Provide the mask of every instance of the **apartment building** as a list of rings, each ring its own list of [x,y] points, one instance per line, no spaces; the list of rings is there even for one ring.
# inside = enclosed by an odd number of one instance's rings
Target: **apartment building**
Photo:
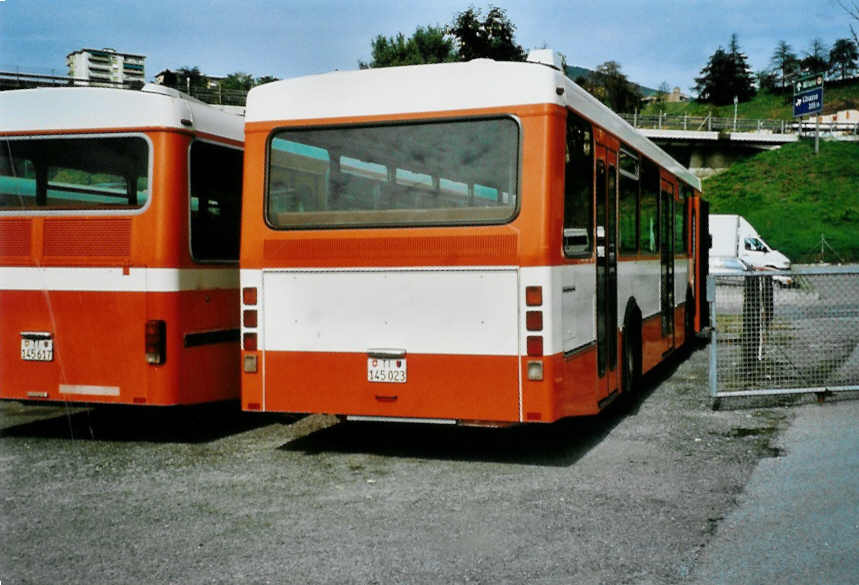
[[[89,81],[92,85],[103,84],[107,85],[126,84],[132,82],[145,83],[144,61],[146,56],[141,55],[121,53],[109,48],[101,49],[89,49],[85,48],[73,52],[67,55],[67,64],[70,77]]]

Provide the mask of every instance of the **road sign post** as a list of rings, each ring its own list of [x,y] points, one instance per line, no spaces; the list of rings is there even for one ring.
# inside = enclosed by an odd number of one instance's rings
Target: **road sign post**
[[[802,127],[802,116],[813,114],[818,115],[823,109],[823,85],[824,79],[823,74],[811,74],[797,79],[793,84],[793,114],[795,118],[799,117],[800,131]],[[815,146],[814,151],[816,155],[819,151],[819,117],[815,117]]]

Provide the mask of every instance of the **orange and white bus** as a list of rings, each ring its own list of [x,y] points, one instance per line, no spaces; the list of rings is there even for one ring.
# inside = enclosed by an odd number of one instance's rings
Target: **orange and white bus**
[[[695,326],[693,307],[699,295],[690,206],[700,195],[700,180],[562,74],[556,54],[543,51],[532,57],[541,62],[511,63],[490,60],[333,73],[286,80],[254,88],[248,96],[243,220],[240,261],[243,311],[242,403],[244,410],[334,414],[351,418],[474,424],[549,422],[568,416],[594,414],[684,343]]]
[[[147,85],[140,90],[97,88],[47,88],[0,92],[0,398],[17,400],[160,405],[190,404],[239,397],[239,296],[238,255],[244,123],[241,115],[222,111],[167,88]]]

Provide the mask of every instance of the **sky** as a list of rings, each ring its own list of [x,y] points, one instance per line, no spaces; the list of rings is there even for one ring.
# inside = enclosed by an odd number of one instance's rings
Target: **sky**
[[[410,1],[406,0],[157,0],[135,1],[83,0],[0,0],[0,70],[66,75],[65,55],[81,48],[113,48],[117,51],[144,55],[147,80],[163,69],[196,66],[205,74],[219,76],[239,71],[258,76],[271,75],[282,78],[357,68],[359,60],[370,61],[370,41],[378,35],[412,34],[418,26],[451,24],[456,14],[472,5],[486,12],[489,3],[467,0]],[[616,60],[631,81],[656,89],[664,82],[692,95],[694,80],[719,45],[726,48],[734,32],[754,72],[767,68],[778,41],[785,40],[801,58],[817,37],[829,48],[837,39],[850,37],[850,19],[835,0],[733,0],[718,1],[616,0],[495,0],[516,27],[516,41],[526,49],[550,47],[564,54],[569,64],[593,69],[607,60]]]

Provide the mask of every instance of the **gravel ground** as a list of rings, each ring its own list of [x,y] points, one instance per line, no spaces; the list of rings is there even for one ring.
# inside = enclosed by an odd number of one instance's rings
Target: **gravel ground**
[[[420,425],[340,423],[331,417],[312,416],[299,420],[236,412],[236,405],[169,409],[72,409],[0,403],[0,581],[5,585],[56,583],[359,583],[541,583],[669,584],[686,582],[720,522],[733,508],[759,458],[779,455],[772,438],[789,423],[790,410],[772,402],[742,409],[711,411],[707,391],[707,348],[648,377],[640,399],[626,411],[617,407],[597,417],[567,420],[555,425],[489,429]]]

